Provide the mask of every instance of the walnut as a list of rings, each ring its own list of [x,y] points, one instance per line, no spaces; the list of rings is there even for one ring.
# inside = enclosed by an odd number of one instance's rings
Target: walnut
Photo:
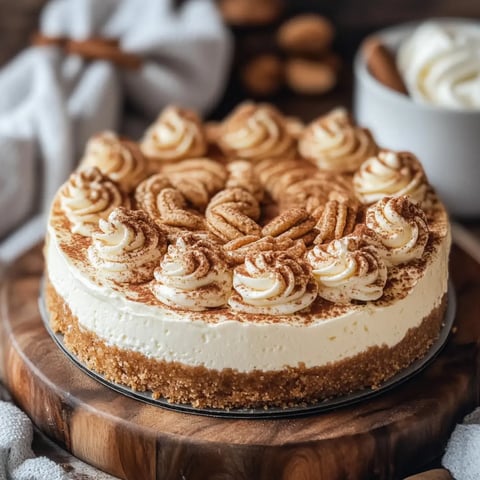
[[[269,96],[274,94],[280,90],[284,82],[284,64],[277,55],[266,54],[257,56],[248,62],[242,69],[242,82],[245,87],[251,94],[259,96]]]
[[[221,13],[225,21],[230,24],[239,26],[254,25],[267,25],[275,21],[279,17],[283,10],[284,5],[282,0],[219,0],[218,4]]]
[[[315,55],[324,53],[330,48],[334,35],[334,28],[331,22],[326,18],[320,15],[314,14],[299,15],[283,23],[277,33],[277,41],[281,48],[285,50],[287,53],[305,55]]]
[[[295,92],[299,94],[323,94],[331,90],[337,84],[337,73],[331,65],[322,61],[297,58],[293,58],[286,61],[285,70],[286,81],[289,87]]]

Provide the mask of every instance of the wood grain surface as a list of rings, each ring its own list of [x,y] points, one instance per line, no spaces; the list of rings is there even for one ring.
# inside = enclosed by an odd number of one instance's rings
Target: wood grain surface
[[[76,456],[116,476],[126,479],[182,479],[195,480],[218,479],[329,479],[377,479],[400,478],[417,472],[440,456],[455,424],[478,404],[480,317],[480,265],[456,247],[452,254],[452,274],[458,297],[458,311],[454,334],[437,360],[416,378],[390,392],[356,406],[301,419],[256,421],[216,419],[172,412],[125,397],[101,385],[83,373],[68,360],[52,341],[42,325],[37,306],[39,283],[43,268],[40,247],[23,256],[13,267],[2,291],[0,371],[14,399],[29,415],[41,430]]]

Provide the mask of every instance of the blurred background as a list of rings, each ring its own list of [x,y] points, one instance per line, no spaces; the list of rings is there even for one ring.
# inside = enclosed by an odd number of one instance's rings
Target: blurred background
[[[296,115],[308,120],[338,104],[350,106],[352,94],[351,61],[360,42],[367,34],[390,25],[407,21],[446,16],[480,18],[480,2],[474,0],[245,0],[217,0],[217,4],[229,28],[233,34],[235,43],[235,55],[227,88],[221,100],[211,114],[211,118],[222,118],[239,101],[245,98],[263,99],[274,102],[291,115]],[[0,66],[29,44],[32,33],[37,29],[39,13],[47,0],[0,0]],[[278,42],[279,32],[287,21],[305,13],[316,13],[326,17],[332,24],[334,29],[333,44],[324,52],[286,51]],[[305,76],[305,70],[317,76],[312,85],[295,85],[295,75]],[[321,69],[324,63],[334,70],[334,80]],[[189,0],[176,0],[178,7]],[[284,78],[288,67],[289,79]],[[307,63],[298,62],[299,58]]]

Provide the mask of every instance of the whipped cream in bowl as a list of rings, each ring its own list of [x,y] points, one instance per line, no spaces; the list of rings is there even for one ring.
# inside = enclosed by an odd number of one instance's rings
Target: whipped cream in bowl
[[[470,19],[441,18],[419,23],[406,23],[381,30],[366,39],[358,51],[354,64],[355,80],[354,113],[358,123],[370,129],[381,149],[401,150],[406,146],[419,159],[425,170],[426,177],[446,205],[451,214],[464,218],[478,218],[480,214],[480,190],[477,185],[480,174],[480,164],[478,160],[480,149],[480,38],[480,21]],[[403,94],[381,83],[371,72],[364,54],[365,46],[374,39],[392,54],[409,95]],[[419,202],[429,199],[414,198]]]
[[[401,43],[397,56],[397,65],[413,100],[450,108],[469,109],[480,109],[480,25],[472,25],[449,23],[440,23],[432,21],[424,23],[417,27],[411,36]]]

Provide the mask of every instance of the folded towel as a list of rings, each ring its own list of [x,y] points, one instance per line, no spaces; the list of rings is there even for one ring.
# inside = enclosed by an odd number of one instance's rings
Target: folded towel
[[[11,403],[0,401],[0,480],[65,480],[69,478],[66,472],[59,466],[50,460],[44,457],[35,458],[31,448],[33,436],[33,430],[31,422],[25,414]]]
[[[40,27],[42,46],[32,46],[20,54],[0,72],[0,189],[0,239],[35,214],[45,215],[55,191],[75,166],[89,137],[95,132],[108,129],[119,130],[125,122],[123,107],[126,102],[132,111],[149,123],[169,102],[199,110],[204,113],[213,107],[222,93],[229,67],[231,52],[230,37],[212,0],[190,0],[177,7],[175,0],[51,0],[42,12]],[[115,60],[118,56],[136,59],[135,68],[126,68]],[[92,54],[111,44],[116,45],[118,55]],[[9,249],[9,258],[19,252]],[[66,48],[67,43],[77,47]],[[32,237],[31,245],[38,235]]]
[[[448,443],[445,454],[442,460],[443,466],[448,469],[456,480],[480,480],[480,409],[479,407],[470,414],[466,416],[462,424],[457,425]]]

